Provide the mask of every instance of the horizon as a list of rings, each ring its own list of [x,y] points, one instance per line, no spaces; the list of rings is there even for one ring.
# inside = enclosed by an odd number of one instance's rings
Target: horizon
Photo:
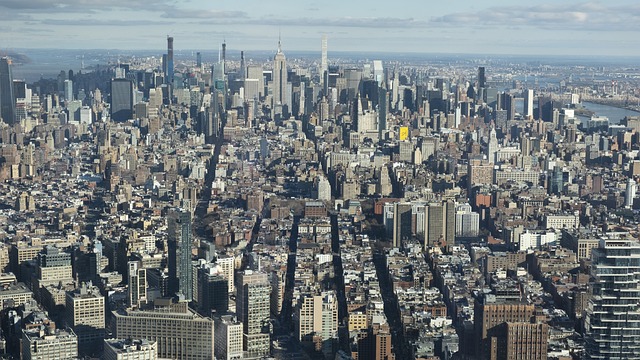
[[[320,37],[327,34],[329,51],[371,51],[375,48],[394,53],[523,54],[527,55],[546,54],[576,56],[599,54],[606,56],[640,57],[640,44],[635,24],[640,16],[640,4],[631,0],[620,0],[615,2],[570,0],[559,3],[547,0],[533,0],[526,3],[514,3],[509,0],[491,0],[481,4],[471,0],[460,0],[454,3],[439,3],[417,4],[409,0],[400,0],[392,4],[376,0],[368,2],[366,7],[356,3],[328,0],[320,4],[310,1],[280,0],[274,3],[191,0],[116,0],[105,3],[70,0],[61,1],[41,0],[31,2],[7,0],[0,3],[0,44],[5,48],[56,49],[80,49],[101,48],[110,49],[151,50],[165,47],[166,41],[163,35],[169,34],[177,40],[175,46],[187,49],[202,48],[203,44],[213,45],[211,50],[225,40],[235,48],[256,49],[265,47],[275,49],[281,34],[285,51],[311,51],[320,48]]]

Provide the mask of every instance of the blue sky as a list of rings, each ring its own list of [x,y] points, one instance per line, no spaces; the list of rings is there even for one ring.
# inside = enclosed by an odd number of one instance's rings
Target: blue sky
[[[0,49],[24,48],[115,49],[163,49],[166,45],[166,34],[172,34],[175,39],[175,49],[215,50],[224,37],[232,50],[274,50],[281,31],[284,50],[319,50],[321,34],[328,34],[330,51],[367,51],[451,53],[628,56],[640,56],[640,2],[635,0],[595,1],[559,0],[555,1],[477,0],[452,0],[435,2],[430,0],[361,1],[357,0],[278,0],[40,0],[0,0]]]

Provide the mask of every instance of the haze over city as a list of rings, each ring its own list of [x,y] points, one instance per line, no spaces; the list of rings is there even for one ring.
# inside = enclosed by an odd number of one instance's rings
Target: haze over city
[[[318,37],[324,33],[330,38],[332,51],[368,51],[438,53],[640,56],[640,40],[637,36],[637,24],[640,17],[640,5],[634,0],[610,1],[539,1],[516,2],[508,0],[477,1],[463,0],[446,2],[386,1],[253,1],[217,1],[121,0],[104,2],[79,0],[54,1],[46,0],[25,1],[8,0],[0,2],[0,47],[6,48],[127,49],[159,49],[163,48],[162,34],[170,34],[180,39],[177,49],[214,49],[225,38],[233,50],[270,50],[281,32],[284,48],[290,51],[316,50]]]

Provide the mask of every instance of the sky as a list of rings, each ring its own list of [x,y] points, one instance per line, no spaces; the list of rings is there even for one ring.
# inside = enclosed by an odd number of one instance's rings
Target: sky
[[[640,2],[636,0],[590,1],[550,0],[449,0],[443,1],[421,0],[322,0],[12,0],[0,0],[0,50],[35,48],[153,50],[166,48],[166,35],[173,35],[175,50],[215,50],[224,39],[231,50],[275,50],[280,33],[283,51],[320,51],[321,35],[328,35],[328,51],[445,53],[535,55],[623,56],[640,57]]]

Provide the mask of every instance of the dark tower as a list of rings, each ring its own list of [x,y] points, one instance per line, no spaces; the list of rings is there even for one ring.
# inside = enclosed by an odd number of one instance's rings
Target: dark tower
[[[223,68],[226,75],[226,42],[227,41],[223,40],[222,47],[222,58]]]
[[[479,67],[478,70],[478,87],[481,88],[486,88],[486,84],[485,67]]]
[[[168,259],[169,281],[169,292],[173,295],[183,294],[185,300],[191,301],[193,294],[193,273],[191,261],[192,233],[191,235],[191,213],[181,209],[171,209],[168,215]]]
[[[0,58],[0,116],[6,124],[13,125],[16,120],[14,88],[11,67],[11,60],[6,57]]]
[[[131,81],[127,79],[113,79],[111,82],[111,120],[118,122],[123,122],[133,118],[133,85]]]
[[[167,66],[166,79],[166,83],[170,85],[173,83],[174,75],[174,60],[173,41],[173,37],[168,36],[167,39]]]

